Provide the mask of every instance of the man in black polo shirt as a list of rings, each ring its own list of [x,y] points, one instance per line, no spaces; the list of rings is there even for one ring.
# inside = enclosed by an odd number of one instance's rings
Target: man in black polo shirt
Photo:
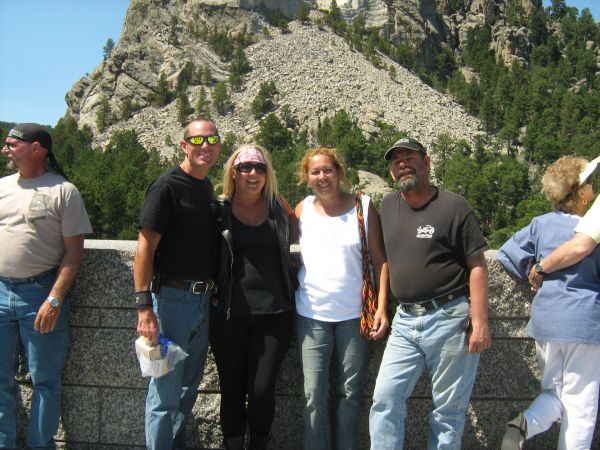
[[[148,188],[140,220],[140,230],[134,264],[134,281],[138,314],[137,333],[158,344],[160,333],[180,346],[189,356],[172,371],[159,378],[151,378],[147,394],[145,422],[147,448],[152,449],[174,449],[185,448],[185,421],[195,402],[207,355],[209,308],[213,288],[214,264],[213,260],[214,220],[212,207],[213,187],[207,176],[208,169],[215,164],[220,152],[220,140],[215,123],[205,119],[195,119],[187,125],[180,145],[185,155],[184,162],[160,175]]]
[[[424,369],[428,370],[431,377],[433,408],[429,415],[429,448],[452,449],[460,448],[465,416],[476,374],[479,354],[491,346],[491,337],[488,325],[487,268],[483,252],[488,248],[470,206],[461,196],[434,187],[429,181],[430,159],[422,145],[411,138],[401,138],[386,152],[385,159],[391,161],[390,172],[400,191],[386,195],[381,204],[381,220],[390,275],[390,288],[392,295],[399,303],[379,371],[370,416],[371,449],[401,449],[403,445],[407,401]]]

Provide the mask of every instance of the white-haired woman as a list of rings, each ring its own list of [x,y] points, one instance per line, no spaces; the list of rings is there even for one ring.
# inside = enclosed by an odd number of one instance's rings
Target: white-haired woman
[[[548,429],[555,421],[562,420],[557,449],[562,450],[590,449],[597,415],[600,375],[598,364],[600,356],[600,251],[597,249],[577,264],[548,275],[534,297],[527,332],[536,341],[536,352],[542,375],[541,380],[542,392],[525,411],[509,422],[502,444],[502,450],[522,450],[525,440]],[[574,235],[575,226],[595,197],[585,158],[567,156],[561,158],[548,167],[542,179],[544,193],[556,211],[534,218],[530,224],[513,235],[499,250],[498,258],[508,271],[522,280],[526,280],[531,266],[543,271],[538,262]]]
[[[294,307],[293,296],[294,288],[290,271],[289,232],[289,217],[291,209],[278,193],[274,172],[267,150],[255,144],[248,144],[236,149],[224,166],[222,206],[218,228],[224,236],[217,279],[218,291],[215,295],[210,325],[210,341],[219,374],[221,393],[220,419],[226,449],[244,449],[246,427],[250,430],[249,449],[266,449],[274,416],[274,390],[279,371],[292,336]]]

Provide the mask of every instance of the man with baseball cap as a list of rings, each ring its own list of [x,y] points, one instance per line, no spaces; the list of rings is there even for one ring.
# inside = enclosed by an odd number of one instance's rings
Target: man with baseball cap
[[[400,190],[389,194],[381,202],[381,221],[389,269],[391,294],[399,303],[378,374],[370,416],[371,450],[403,449],[407,401],[424,369],[430,374],[434,409],[429,413],[429,448],[460,448],[465,416],[477,370],[479,354],[491,346],[491,337],[488,324],[487,268],[484,256],[487,244],[471,208],[461,196],[438,188],[429,182],[431,162],[424,146],[415,139],[403,137],[387,150],[384,157],[390,162],[390,173]]]
[[[74,185],[67,181],[52,153],[52,140],[49,132],[41,125],[23,122],[10,130],[1,151],[8,157],[8,167],[18,172],[0,179],[0,240],[2,247],[0,254],[0,353],[2,360],[0,367],[0,448],[16,448],[16,397],[15,374],[19,337],[26,351],[33,392],[25,445],[32,448],[54,448],[54,437],[58,428],[60,413],[61,373],[67,352],[69,300],[67,296],[82,261],[84,236],[92,231],[82,198]],[[47,165],[58,173],[48,171]]]
[[[170,372],[158,378],[151,378],[148,389],[145,419],[147,449],[185,449],[185,423],[194,405],[203,373],[208,350],[209,308],[214,288],[216,236],[213,187],[207,175],[209,170],[217,161],[221,148],[219,135],[215,123],[199,117],[186,125],[180,146],[185,156],[183,162],[160,175],[148,188],[141,214],[138,241],[134,264],[135,303],[138,309],[137,333],[157,345],[160,333],[171,340],[189,355]]]

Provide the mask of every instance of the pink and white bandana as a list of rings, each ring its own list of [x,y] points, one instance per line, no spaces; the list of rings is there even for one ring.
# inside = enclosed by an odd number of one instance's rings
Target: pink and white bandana
[[[246,162],[256,162],[266,164],[265,159],[261,151],[254,147],[248,147],[243,150],[239,153],[234,161],[234,167],[241,163]]]

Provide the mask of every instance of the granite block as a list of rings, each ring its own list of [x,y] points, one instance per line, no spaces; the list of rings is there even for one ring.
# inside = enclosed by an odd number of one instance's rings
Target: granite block
[[[192,414],[186,424],[186,447],[189,449],[215,449],[222,448],[222,435],[219,422],[220,394],[216,393],[200,393],[192,411]]]
[[[204,373],[199,387],[199,391],[204,392],[210,392],[214,393],[219,391],[219,381],[217,369],[212,352],[209,347]]]
[[[145,441],[144,426],[144,418],[146,390],[138,389],[123,389],[103,388],[99,390],[101,395],[100,401],[101,405],[100,425],[99,430],[100,438],[100,442],[106,444],[118,444],[130,446],[140,445],[144,445]]]
[[[77,306],[72,305],[70,311],[69,324],[73,327],[100,327],[101,321],[101,310],[95,307]]]
[[[132,299],[134,294],[132,273],[133,263],[133,251],[125,250],[102,249],[98,248],[92,249],[85,249],[84,259],[77,278],[72,288],[71,295],[78,305],[102,307],[131,307]]]
[[[92,443],[96,443],[100,442],[99,429],[100,431],[100,415],[101,411],[100,396],[100,389],[92,387],[70,386],[64,386],[62,392],[61,411],[62,409],[61,426],[59,430],[58,439],[64,441],[83,441]]]
[[[272,429],[272,438],[269,448],[273,449],[300,450],[302,447],[302,407],[303,403],[300,395],[284,395],[276,397],[275,412],[275,417]]]
[[[302,391],[302,378],[300,366],[300,359],[295,336],[295,332],[290,345],[290,346],[285,356],[278,378],[276,388],[276,395],[300,395]]]
[[[63,382],[69,384],[77,384],[97,386],[112,386],[145,388],[148,382],[142,378],[135,352],[134,345],[136,335],[134,330],[86,328],[72,328],[70,335],[70,343],[69,352],[63,373]]]
[[[540,372],[535,356],[535,343],[531,340],[513,339],[515,340],[496,340],[493,344],[492,348],[485,352],[481,356],[478,373],[472,396],[476,398],[507,399],[531,399],[537,395],[539,388]]]
[[[106,328],[125,328],[135,331],[137,328],[137,310],[133,305],[133,297],[129,308],[103,308],[99,310],[101,327]]]
[[[493,345],[496,339],[509,338],[529,338],[526,331],[526,327],[528,322],[528,318],[504,318],[500,319],[496,318],[491,318],[489,321],[493,341]]]

